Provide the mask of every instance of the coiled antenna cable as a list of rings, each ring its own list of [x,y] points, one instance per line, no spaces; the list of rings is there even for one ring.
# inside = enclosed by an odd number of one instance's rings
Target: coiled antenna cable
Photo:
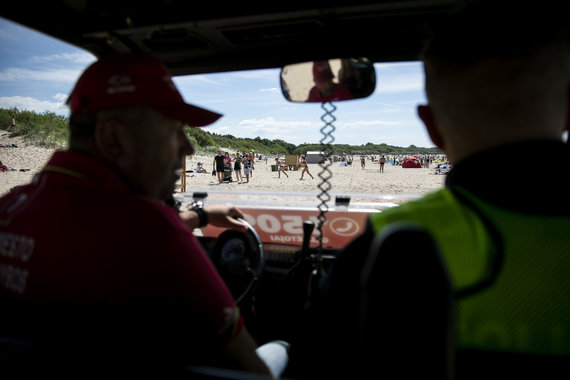
[[[332,184],[328,181],[332,177],[332,173],[329,168],[332,164],[331,158],[333,151],[332,144],[335,140],[332,134],[336,129],[333,123],[337,120],[333,113],[337,108],[330,102],[322,102],[321,107],[325,112],[321,118],[324,124],[320,131],[323,136],[320,142],[323,155],[323,159],[319,164],[321,171],[317,174],[321,181],[318,186],[321,192],[317,197],[320,201],[318,207],[319,211],[317,229],[319,232],[318,240],[319,244],[318,251],[318,260],[321,261],[323,240],[323,228],[326,221],[326,214],[329,209],[327,202],[332,198],[329,193],[332,188]]]

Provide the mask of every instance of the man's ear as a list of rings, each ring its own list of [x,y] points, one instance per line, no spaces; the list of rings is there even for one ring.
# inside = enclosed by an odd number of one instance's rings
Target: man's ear
[[[444,140],[439,131],[436,124],[433,113],[429,105],[418,105],[417,110],[418,115],[424,124],[431,139],[434,144],[439,148],[445,151],[445,144]]]
[[[125,158],[128,157],[132,150],[132,138],[125,125],[113,119],[105,119],[98,123],[95,130],[95,144],[100,154],[107,160],[116,162]]]

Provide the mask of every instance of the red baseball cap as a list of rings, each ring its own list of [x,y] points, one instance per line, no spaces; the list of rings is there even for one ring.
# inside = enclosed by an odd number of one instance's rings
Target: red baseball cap
[[[167,117],[184,122],[191,127],[198,127],[208,125],[219,119],[222,115],[186,103],[172,81],[171,76],[163,62],[157,58],[152,56],[121,52],[111,54],[100,59],[87,68],[78,80],[67,102],[70,107],[71,114],[84,113],[111,108],[127,106],[148,106]]]

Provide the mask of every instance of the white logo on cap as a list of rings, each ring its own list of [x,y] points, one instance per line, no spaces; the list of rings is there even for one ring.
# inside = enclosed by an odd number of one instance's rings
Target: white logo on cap
[[[116,75],[109,78],[108,82],[109,86],[107,89],[107,94],[114,94],[128,92],[133,92],[137,89],[131,82],[131,77],[127,76]]]

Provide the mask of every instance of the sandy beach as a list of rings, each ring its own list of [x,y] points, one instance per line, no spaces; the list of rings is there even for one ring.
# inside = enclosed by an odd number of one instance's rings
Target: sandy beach
[[[10,138],[8,131],[0,130],[0,161],[11,170],[0,172],[0,197],[8,192],[12,187],[22,185],[30,182],[35,174],[42,169],[51,156],[54,150],[35,146],[28,143],[21,137]]]
[[[410,169],[385,163],[384,173],[379,173],[379,165],[367,159],[365,169],[361,168],[359,156],[355,160],[351,166],[343,166],[339,163],[334,163],[329,167],[332,173],[330,194],[369,194],[380,195],[390,198],[396,203],[402,203],[412,198],[442,188],[446,176],[434,174],[434,165],[429,168]],[[275,157],[269,157],[266,163],[262,161],[255,162],[255,169],[249,183],[238,183],[234,173],[232,182],[219,183],[216,177],[211,175],[214,154],[207,156],[189,156],[186,161],[186,192],[196,191],[215,192],[221,191],[283,193],[319,193],[318,184],[322,181],[318,176],[321,170],[318,164],[309,164],[309,169],[314,178],[313,180],[305,173],[304,179],[300,181],[301,171],[287,171],[289,177],[282,175],[278,178],[278,171],[272,171],[271,165],[275,162]],[[27,143],[21,138],[10,138],[8,132],[0,130],[0,161],[12,170],[0,173],[0,195],[6,194],[11,188],[28,183],[38,171],[40,171],[50,157],[54,150],[34,146]],[[208,174],[194,172],[197,162],[202,162]]]

